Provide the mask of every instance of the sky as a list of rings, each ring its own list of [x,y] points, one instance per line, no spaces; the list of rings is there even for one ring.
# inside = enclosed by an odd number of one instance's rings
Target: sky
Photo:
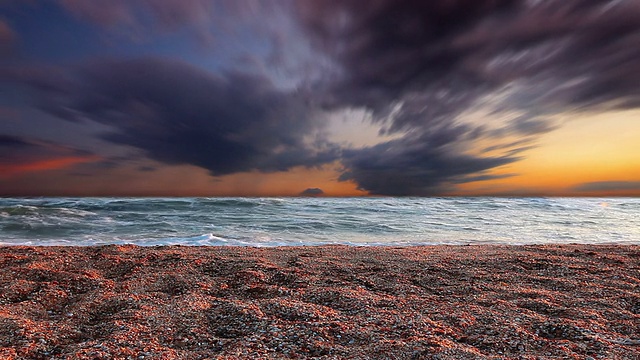
[[[0,196],[640,196],[640,1],[634,0],[147,0],[0,0]]]

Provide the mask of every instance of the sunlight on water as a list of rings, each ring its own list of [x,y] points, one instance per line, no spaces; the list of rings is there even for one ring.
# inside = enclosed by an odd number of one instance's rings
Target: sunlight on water
[[[589,243],[640,244],[640,199],[630,198],[599,199],[595,198],[285,198],[47,198],[0,198],[0,245],[90,245],[130,243],[149,246],[174,244],[199,245],[283,246],[335,244],[364,245],[489,244]]]

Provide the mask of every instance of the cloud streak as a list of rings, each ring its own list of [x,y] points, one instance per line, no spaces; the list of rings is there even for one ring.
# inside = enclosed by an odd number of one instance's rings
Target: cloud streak
[[[251,26],[253,17],[265,17],[276,9],[280,9],[284,2],[267,0],[257,2],[248,0],[223,0],[219,1],[201,0],[112,0],[105,2],[101,2],[90,0],[58,0],[59,5],[79,19],[115,33],[137,40],[157,35],[163,35],[185,31],[191,34],[200,45],[211,46],[215,44],[222,31],[232,32],[240,21],[246,26]]]
[[[410,195],[429,196],[453,191],[455,184],[499,178],[504,176],[486,174],[490,170],[516,161],[520,158],[511,156],[481,157],[467,154],[454,148],[461,137],[466,136],[468,129],[458,127],[431,133],[431,138],[425,135],[414,137],[408,136],[363,149],[345,151],[343,160],[346,169],[340,177],[340,181],[355,181],[360,189],[376,195],[408,196]]]
[[[599,107],[611,101],[611,106],[636,106],[640,92],[636,74],[640,73],[635,59],[640,55],[637,45],[640,26],[640,5],[634,1],[526,1],[508,0],[448,1],[440,0],[425,2],[408,0],[394,1],[389,0],[377,1],[373,4],[349,0],[345,1],[302,1],[298,6],[302,23],[319,50],[332,57],[340,68],[341,78],[332,87],[336,94],[332,102],[366,106],[379,111],[417,94],[422,95],[421,102],[440,109],[445,117],[454,114],[458,105],[469,106],[474,99],[519,81],[524,91],[538,95],[512,107],[528,107],[534,102],[544,105],[587,107]],[[395,129],[399,131],[407,128],[401,118]],[[432,118],[438,115],[437,111],[428,115]]]
[[[75,165],[99,160],[98,156],[82,150],[72,148],[62,145],[35,139],[6,135],[0,135],[0,153],[2,153],[0,160],[0,177],[5,178],[20,175],[29,172],[60,169],[70,167]]]
[[[574,191],[581,192],[597,192],[620,191],[640,191],[640,181],[602,181],[598,182],[590,182],[581,184],[573,188]]]

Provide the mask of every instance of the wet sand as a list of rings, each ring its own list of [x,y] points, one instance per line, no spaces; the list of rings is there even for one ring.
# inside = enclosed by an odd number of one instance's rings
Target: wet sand
[[[590,359],[640,359],[640,246],[533,245],[529,246],[346,247],[342,246],[266,248],[226,247],[147,247],[125,246],[85,247],[0,247],[0,359],[207,359],[211,358],[442,359]]]

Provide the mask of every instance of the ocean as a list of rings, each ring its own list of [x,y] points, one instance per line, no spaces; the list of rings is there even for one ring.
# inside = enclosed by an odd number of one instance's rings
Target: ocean
[[[640,244],[640,199],[636,198],[453,198],[0,198],[0,245],[77,245],[134,244],[146,246],[161,245],[233,245],[262,247],[337,244],[364,246],[402,246],[448,244],[455,245],[478,244],[534,244],[557,243],[606,244]]]

